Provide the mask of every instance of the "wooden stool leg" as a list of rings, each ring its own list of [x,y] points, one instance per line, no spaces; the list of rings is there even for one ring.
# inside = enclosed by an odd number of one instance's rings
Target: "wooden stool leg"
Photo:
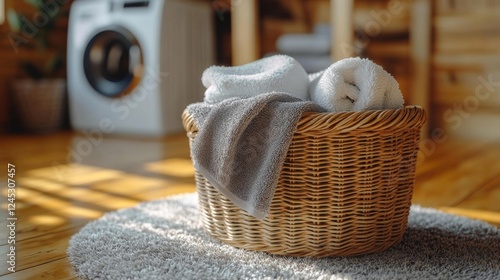
[[[354,0],[331,0],[331,18],[330,22],[333,36],[332,37],[332,49],[331,54],[334,61],[340,60],[344,58],[351,57],[354,55],[354,39],[353,14]]]
[[[232,0],[231,4],[232,14],[231,18],[232,58],[232,65],[239,65],[251,62],[260,58],[259,20],[258,11],[258,0]]]

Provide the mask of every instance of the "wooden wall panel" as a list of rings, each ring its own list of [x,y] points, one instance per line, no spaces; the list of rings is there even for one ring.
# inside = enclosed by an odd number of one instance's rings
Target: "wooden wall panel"
[[[434,6],[433,28],[434,32],[432,70],[432,89],[431,99],[433,106],[432,122],[434,127],[444,128],[449,136],[461,138],[472,138],[486,140],[500,139],[500,16],[500,1],[448,0],[437,0]]]

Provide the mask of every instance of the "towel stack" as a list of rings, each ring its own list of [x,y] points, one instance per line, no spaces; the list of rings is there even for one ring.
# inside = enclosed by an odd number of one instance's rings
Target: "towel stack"
[[[286,55],[275,55],[245,65],[233,67],[212,66],[205,70],[202,76],[202,82],[206,89],[204,102],[211,104],[215,104],[232,97],[247,98],[255,96],[259,94],[273,92],[283,92],[304,101],[314,101],[326,111],[335,112],[389,109],[401,108],[404,102],[403,97],[396,80],[380,66],[368,59],[356,58],[347,58],[332,64],[325,70],[309,75],[295,59]]]
[[[199,131],[192,147],[192,158],[196,168],[212,185],[234,203],[258,219],[265,218],[272,200],[278,177],[296,126],[302,113],[306,111],[323,112],[338,112],[367,110],[398,109],[403,107],[404,100],[396,80],[380,66],[367,59],[355,58],[345,59],[332,64],[324,71],[309,75],[295,59],[285,55],[277,55],[236,67],[223,67],[213,66],[205,70],[201,79],[207,89],[205,93],[205,102],[192,104],[187,109],[197,123]]]

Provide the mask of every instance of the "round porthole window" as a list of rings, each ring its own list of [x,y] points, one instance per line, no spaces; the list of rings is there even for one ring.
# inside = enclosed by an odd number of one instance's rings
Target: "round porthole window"
[[[130,93],[139,83],[142,77],[143,63],[142,50],[137,40],[131,32],[121,27],[113,27],[100,32],[91,38],[86,48],[84,55],[84,71],[88,81],[95,91],[107,97],[119,97]]]

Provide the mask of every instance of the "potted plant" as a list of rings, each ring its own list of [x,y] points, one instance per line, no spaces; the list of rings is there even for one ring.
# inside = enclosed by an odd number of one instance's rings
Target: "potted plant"
[[[7,36],[16,54],[26,50],[36,52],[41,61],[37,61],[21,59],[19,65],[23,73],[20,78],[15,79],[12,83],[12,97],[17,114],[23,128],[30,132],[46,133],[55,131],[61,128],[66,95],[66,86],[65,79],[57,77],[57,72],[64,67],[63,53],[49,43],[49,35],[55,30],[55,26],[63,11],[61,1],[29,0],[23,0],[33,7],[34,13],[30,15],[22,14],[10,7],[7,11],[7,21],[11,31]]]

